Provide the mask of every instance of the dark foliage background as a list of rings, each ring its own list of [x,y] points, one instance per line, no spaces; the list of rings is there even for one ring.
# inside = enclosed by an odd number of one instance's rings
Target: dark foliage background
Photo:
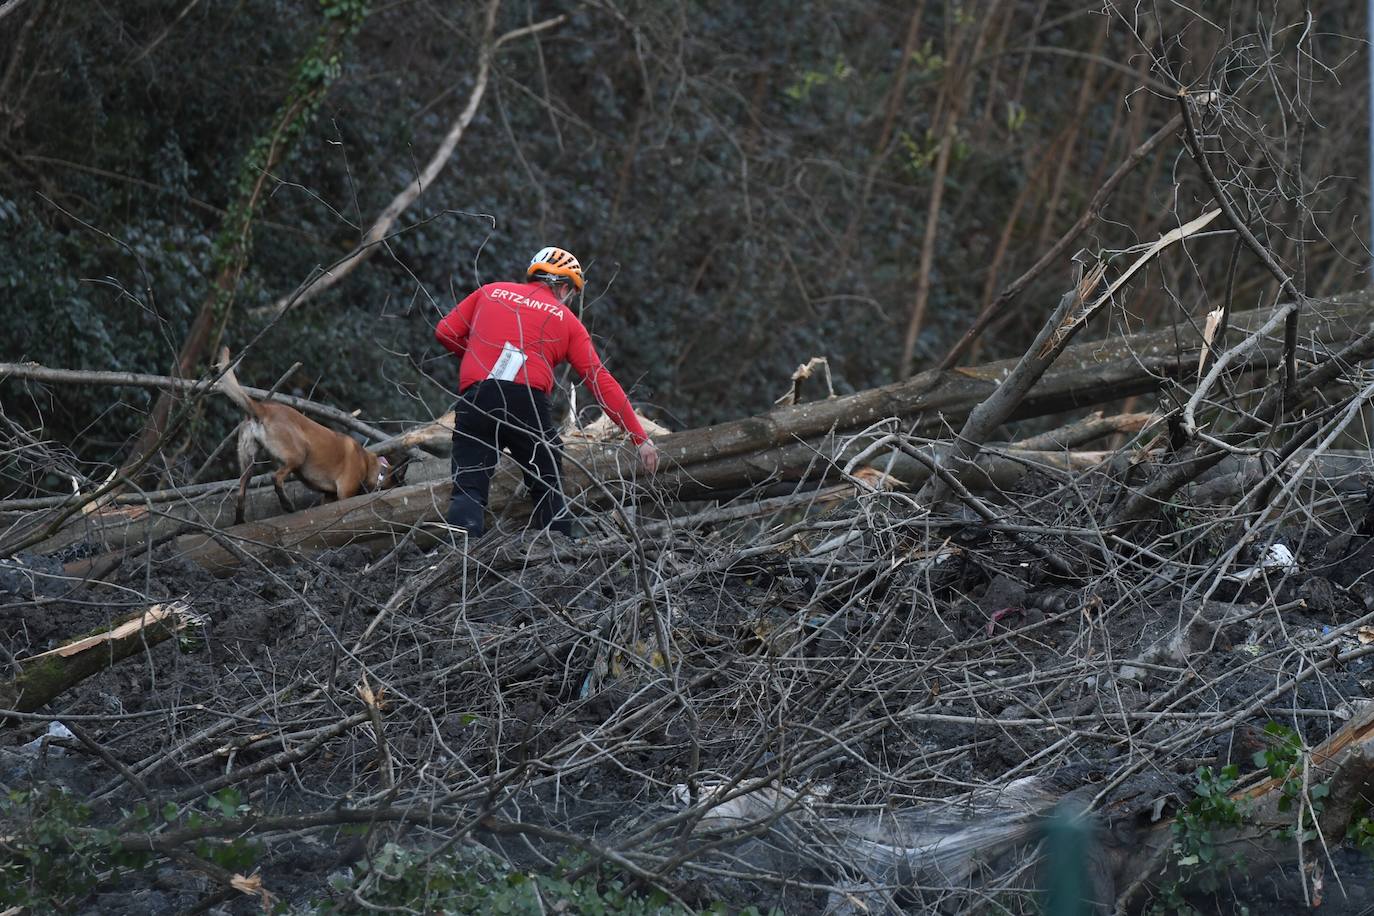
[[[217,244],[247,151],[263,136],[328,18],[367,7],[361,27],[328,62],[338,75],[280,166],[258,217],[223,339],[238,351],[252,343],[242,377],[263,387],[300,359],[291,387],[385,422],[427,418],[446,408],[455,369],[430,338],[435,320],[476,283],[516,276],[534,249],[551,242],[574,250],[589,270],[583,316],[636,403],[678,428],[765,410],[786,387],[790,370],[813,355],[829,356],[840,392],[893,381],[917,291],[931,192],[943,184],[915,367],[929,365],[948,349],[983,303],[1059,238],[1116,163],[1177,110],[1170,94],[1180,83],[1234,92],[1245,133],[1215,138],[1247,176],[1241,199],[1290,267],[1302,249],[1307,290],[1317,296],[1363,283],[1365,115],[1361,10],[1329,3],[1303,33],[1304,5],[1290,1],[1197,14],[1173,5],[1050,2],[597,2],[575,5],[503,2],[497,33],[567,11],[565,24],[504,46],[495,56],[492,85],[448,166],[403,217],[389,251],[268,329],[267,306],[355,245],[366,227],[430,156],[473,88],[486,3],[336,0],[128,0],[116,4],[27,0],[0,23],[0,358],[64,367],[167,372],[216,271]],[[152,399],[144,390],[7,386],[5,418],[96,461],[117,459]],[[1208,199],[1179,143],[1171,140],[1130,176],[1079,248],[1120,251],[1193,216]],[[1202,314],[1220,294],[1230,241],[1199,241],[1153,269],[1117,312],[1133,326]],[[1071,279],[1069,260],[1051,267],[981,344],[980,358],[1014,354]],[[1255,263],[1241,265],[1237,308],[1272,300],[1274,283]],[[1307,99],[1292,92],[1293,46],[1304,33],[1317,61]],[[212,404],[193,430],[227,431],[228,405]],[[1312,128],[1296,144],[1291,113],[1310,107]],[[1299,198],[1310,207],[1315,225],[1298,229]],[[214,442],[186,450],[184,461],[199,460]],[[951,137],[943,176],[938,146]]]

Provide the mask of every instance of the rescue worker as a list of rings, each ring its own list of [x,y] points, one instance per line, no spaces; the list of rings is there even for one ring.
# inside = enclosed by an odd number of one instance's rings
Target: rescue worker
[[[652,475],[658,469],[658,451],[645,432],[619,383],[601,362],[584,325],[566,304],[585,284],[579,260],[563,248],[545,247],[533,256],[526,271],[527,283],[502,282],[483,285],[464,299],[436,326],[436,340],[461,359],[451,465],[454,488],[446,517],[449,527],[465,529],[470,540],[482,536],[491,480],[500,450],[507,450],[520,465],[533,500],[533,524],[567,534],[572,531],[562,492],[562,445],[549,410],[556,366],[569,361],[610,418],[633,438],[643,468]]]

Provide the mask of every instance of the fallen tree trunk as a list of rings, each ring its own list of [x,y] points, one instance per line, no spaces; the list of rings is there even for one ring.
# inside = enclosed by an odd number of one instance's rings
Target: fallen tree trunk
[[[655,483],[670,498],[699,499],[721,490],[730,491],[797,476],[820,455],[835,455],[837,440],[887,418],[902,418],[911,434],[936,438],[986,400],[1016,365],[1020,358],[946,372],[928,371],[905,381],[843,397],[780,408],[762,415],[663,436],[658,442],[666,469]],[[1190,325],[1068,346],[1008,419],[1042,416],[1154,391],[1195,369],[1203,346],[1200,329]],[[1370,326],[1374,292],[1364,291],[1322,301],[1304,314],[1303,337],[1321,351],[1353,339]],[[584,463],[606,479],[621,479],[635,464],[626,453],[569,449],[570,464]],[[1282,339],[1264,340],[1236,365],[1236,374],[1268,367],[1283,354]],[[439,452],[451,434],[443,418],[406,438],[406,443]],[[1235,314],[1233,327],[1244,331],[1261,325],[1271,313],[1265,309]]]
[[[200,619],[182,602],[154,605],[124,620],[108,630],[74,640],[62,646],[18,661],[20,672],[12,681],[0,683],[0,709],[27,712],[35,711],[59,695],[92,675],[145,648],[163,641],[190,625],[198,623]]]
[[[406,486],[230,527],[214,537],[204,533],[180,534],[173,547],[187,558],[220,574],[236,569],[244,556],[266,556],[275,551],[318,551],[364,541],[394,542],[418,523],[441,521],[449,496],[448,462],[433,460],[418,465],[422,480]],[[819,460],[816,446],[798,445],[710,468],[709,474],[676,470],[661,475],[654,492],[667,485],[683,501],[716,499],[733,485],[756,489],[775,480],[809,488],[846,481],[840,466],[871,439],[853,437]],[[1016,489],[1036,474],[1066,477],[1101,468],[1118,475],[1107,463],[1128,461],[1121,453],[1057,449],[990,448],[978,456],[965,484],[980,493]],[[614,503],[633,504],[647,494],[629,449],[611,444],[570,449],[564,488],[575,513],[605,508]],[[67,574],[84,578],[115,566],[120,552],[174,536],[189,527],[205,528],[192,510],[183,515],[108,523],[99,531],[111,554],[67,564]],[[1227,504],[1258,484],[1268,471],[1261,456],[1228,457],[1195,487],[1196,504]],[[1303,485],[1324,492],[1348,494],[1363,492],[1363,479],[1374,467],[1374,457],[1366,452],[1327,452],[1313,460]],[[881,489],[918,489],[929,479],[930,466],[899,450],[868,457],[862,478]],[[522,491],[522,478],[512,462],[504,459],[493,480],[489,507],[496,516],[517,520],[529,514],[529,498]],[[920,448],[935,464],[943,458],[949,444],[932,444]],[[232,519],[232,501],[221,496],[217,519]],[[1120,425],[1091,419],[1087,426],[1108,434]],[[262,489],[256,500],[275,512],[276,496]],[[233,541],[237,549],[225,549],[221,537]],[[749,478],[749,470],[757,470],[759,479]]]
[[[1146,413],[1129,413],[1105,417],[1098,411],[1090,415],[1059,428],[1018,440],[1013,443],[1013,447],[1026,450],[1072,449],[1110,435],[1141,432],[1156,416]]]
[[[413,464],[411,485],[305,509],[290,515],[280,515],[274,493],[264,488],[251,494],[249,515],[257,520],[222,531],[247,555],[264,555],[276,550],[320,550],[360,541],[395,538],[417,524],[441,519],[449,497],[448,462],[436,459]],[[680,501],[708,500],[743,491],[763,492],[771,484],[785,489],[821,487],[846,480],[841,467],[874,438],[867,436],[776,449],[739,460],[664,472],[654,482],[655,493],[671,492]],[[99,513],[83,527],[67,529],[43,546],[53,549],[84,539],[115,555],[181,535],[175,546],[193,561],[223,573],[239,565],[240,555],[197,530],[228,525],[233,513],[233,495],[221,493],[198,501],[168,507],[159,514],[135,516],[130,508]],[[986,449],[976,460],[965,484],[979,492],[1014,491],[1034,475],[1069,476],[1099,469],[1115,479],[1139,456],[1114,452],[1012,447]],[[602,444],[569,448],[565,491],[576,513],[635,503],[649,492],[635,475],[636,460],[626,447]],[[1201,479],[1189,497],[1195,505],[1225,505],[1257,486],[1270,470],[1260,456],[1228,458]],[[1302,486],[1345,495],[1363,492],[1365,475],[1374,470],[1374,457],[1363,451],[1331,451],[1315,456]],[[897,449],[868,456],[856,471],[873,487],[918,490],[929,478],[929,465]],[[518,520],[528,514],[529,503],[518,468],[504,458],[492,483],[490,509],[495,516]],[[1024,442],[1041,445],[1139,429],[1148,418],[1134,414],[1123,419],[1094,417]],[[83,578],[112,567],[112,555],[67,564],[67,574]],[[920,447],[936,463],[949,451],[946,443]],[[320,498],[301,487],[306,498]]]
[[[441,519],[447,506],[450,483],[423,483],[361,495],[345,501],[328,503],[308,510],[235,526],[215,535],[199,533],[185,535],[174,540],[174,549],[178,554],[216,573],[223,574],[237,568],[245,557],[267,558],[280,551],[317,551],[380,538],[398,539],[421,521]],[[228,549],[222,541],[232,542],[237,549]]]
[[[812,441],[831,433],[854,433],[881,419],[893,417],[915,420],[914,435],[939,436],[947,426],[962,421],[997,388],[1019,361],[1019,357],[975,367],[921,373],[908,380],[836,398],[781,407],[761,415],[676,433],[657,440],[665,459],[683,467],[731,458],[799,441]],[[1195,369],[1202,350],[1201,330],[1187,321],[1175,327],[1068,346],[1009,417],[1015,419],[1049,415],[1155,391]],[[1325,350],[1353,339],[1371,324],[1374,291],[1361,291],[1318,302],[1303,317],[1302,335],[1314,349]],[[437,455],[447,449],[452,431],[451,413],[432,423],[384,442],[388,446],[420,447]],[[1269,367],[1283,354],[1282,339],[1262,341],[1237,367],[1237,374]],[[1231,329],[1246,333],[1261,325],[1271,314],[1268,309],[1235,313]]]
[[[368,541],[392,544],[417,524],[441,520],[449,498],[450,484],[438,462],[429,462],[425,471],[438,474],[431,480],[228,528],[216,534],[188,533],[175,539],[174,549],[188,559],[221,575],[238,568],[245,556],[264,558],[282,551],[315,551]],[[1013,490],[1035,474],[1079,474],[1129,459],[1115,452],[1004,449],[985,451],[975,462],[977,473],[968,475],[967,486],[982,491]],[[646,492],[626,471],[634,465],[630,452],[604,447],[574,452],[565,484],[571,505],[604,507],[613,500],[631,503]],[[1362,488],[1361,477],[1374,468],[1374,457],[1366,453],[1344,452],[1323,454],[1313,464],[1308,484],[1336,492],[1357,492]],[[925,482],[930,467],[902,452],[871,457],[865,480],[881,488],[917,489]],[[1227,459],[1202,485],[1213,498],[1238,495],[1264,472],[1260,457]],[[493,481],[490,508],[495,515],[517,520],[529,514],[529,501],[516,468],[504,461]],[[790,485],[819,486],[844,479],[834,461],[826,460],[820,466],[799,465]],[[720,482],[678,476],[675,482],[682,500],[706,500],[720,494]],[[81,578],[111,567],[117,557],[105,555],[67,564],[66,573]],[[148,536],[125,536],[123,549],[137,549]],[[947,446],[927,446],[935,460]],[[224,546],[224,538],[234,544],[234,550]],[[813,472],[801,480],[808,466]],[[845,451],[857,451],[857,442]],[[603,475],[593,482],[592,473]]]
[[[855,452],[863,444],[845,439],[885,418],[898,417],[913,435],[935,437],[983,402],[1018,361],[1006,360],[976,368],[924,373],[908,381],[839,398],[781,408],[762,415],[659,438],[664,468],[654,482],[656,491],[668,500],[706,499],[769,484],[815,478],[819,485],[833,470],[831,463]],[[1195,369],[1202,346],[1200,331],[1189,326],[1070,346],[1012,413],[1013,418],[1043,415],[1153,390]],[[568,493],[575,499],[595,486],[600,493],[599,504],[634,496],[637,463],[627,448],[599,445],[579,447],[569,444]],[[1348,341],[1370,326],[1374,293],[1363,292],[1330,299],[1304,313],[1304,340],[1319,351]],[[123,517],[112,523],[121,533],[107,538],[103,523],[86,518],[82,535],[63,533],[37,547],[47,553],[78,540],[91,540],[110,548],[146,541],[149,532]],[[417,463],[408,479],[431,484],[430,502],[441,506],[447,499],[447,467],[443,461]],[[1282,339],[1263,340],[1234,367],[1238,373],[1267,367],[1282,355]],[[442,419],[406,436],[408,445],[424,445],[439,451],[450,435]],[[160,523],[155,536],[165,536],[176,524],[223,524],[222,496],[213,509],[187,513],[185,522]],[[492,505],[498,512],[518,487],[518,478],[508,470],[494,482]],[[1234,327],[1244,329],[1264,322],[1267,310],[1236,314]],[[272,512],[270,497],[260,497],[253,512]],[[924,480],[925,471],[912,467],[907,475]],[[407,503],[410,496],[379,496]]]
[[[674,434],[659,442],[665,461],[684,466],[726,459],[799,441],[812,441],[833,433],[854,433],[882,419],[895,417],[911,421],[908,432],[937,438],[951,425],[962,421],[997,388],[1019,361],[1019,357],[972,368],[924,372],[904,381],[846,396],[777,409],[766,414]],[[1186,322],[1175,327],[1068,346],[1007,419],[1049,415],[1152,392],[1195,370],[1202,350],[1201,328]],[[1322,353],[1357,337],[1374,324],[1374,291],[1361,291],[1311,303],[1312,309],[1303,313],[1301,338]],[[1264,340],[1235,366],[1237,374],[1272,367],[1283,356],[1283,341],[1278,337]],[[1231,328],[1237,333],[1248,333],[1268,320],[1272,310],[1255,310],[1234,314]]]
[[[265,558],[278,551],[315,551],[380,539],[392,544],[418,523],[442,520],[451,489],[446,463],[425,462],[424,472],[435,476],[426,481],[230,527],[216,534],[188,533],[176,538],[173,549],[184,557],[215,572],[224,574],[238,567],[245,556]],[[631,474],[635,460],[628,450],[602,446],[571,451],[565,487],[571,505],[604,507],[613,502],[632,503],[646,491]],[[1086,470],[1111,457],[1105,452],[1015,451],[1008,457],[993,452],[983,457],[982,472],[971,484],[988,488],[1010,488],[1039,467],[1069,472]],[[113,553],[136,548],[150,539],[165,539],[196,523],[188,517],[180,516],[110,525],[101,531]],[[492,484],[489,508],[496,515],[522,519],[530,510],[519,473],[511,462],[503,462]],[[731,480],[700,480],[678,472],[673,482],[680,500],[709,499]],[[908,457],[898,456],[891,469],[877,462],[900,485],[908,484],[924,467]],[[113,557],[103,556],[66,564],[67,574],[82,577],[110,568]],[[827,460],[808,485],[841,476],[833,464]],[[219,507],[224,519],[232,516],[232,501]],[[270,491],[259,494],[259,499],[276,501]],[[226,539],[234,544],[234,550],[223,545]],[[795,479],[808,468],[802,464]]]

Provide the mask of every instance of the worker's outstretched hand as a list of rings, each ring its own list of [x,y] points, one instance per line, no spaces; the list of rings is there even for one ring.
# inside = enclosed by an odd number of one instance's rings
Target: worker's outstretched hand
[[[639,445],[638,450],[641,463],[646,472],[651,475],[656,474],[659,463],[659,453],[657,448],[651,440],[647,440]]]

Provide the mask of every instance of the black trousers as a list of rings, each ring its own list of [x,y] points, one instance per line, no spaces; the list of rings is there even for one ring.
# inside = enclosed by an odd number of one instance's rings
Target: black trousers
[[[455,406],[455,426],[451,464],[453,489],[446,522],[466,529],[470,538],[480,537],[484,530],[484,511],[488,501],[490,483],[501,450],[507,450],[522,469],[526,484],[534,500],[532,525],[570,534],[572,522],[566,512],[561,488],[562,466],[562,442],[553,423],[547,394],[516,382],[485,380],[465,389]]]

